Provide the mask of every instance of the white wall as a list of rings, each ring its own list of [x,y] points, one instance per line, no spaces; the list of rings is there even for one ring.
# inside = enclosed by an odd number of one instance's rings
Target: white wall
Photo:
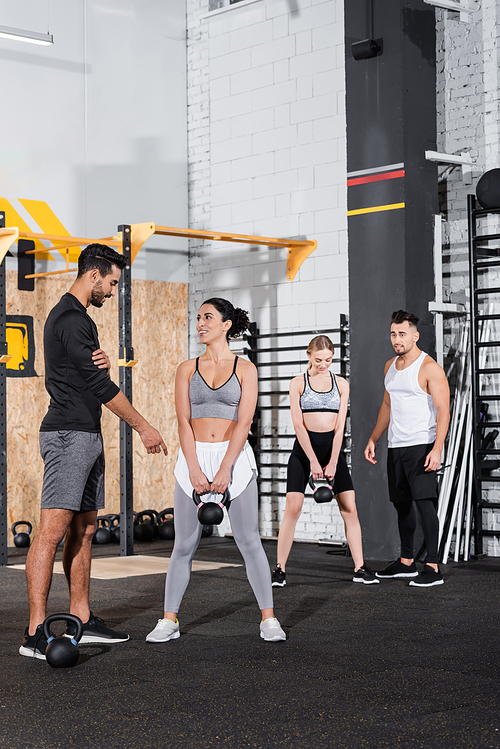
[[[469,279],[467,213],[467,194],[474,193],[478,179],[485,171],[500,167],[500,7],[496,0],[473,0],[469,6],[474,10],[468,22],[461,21],[458,13],[436,9],[437,39],[438,151],[449,153],[468,153],[476,161],[471,181],[465,180],[459,167],[442,176],[441,199],[444,221],[445,300],[469,304]],[[484,527],[499,530],[499,537],[484,537],[484,551],[491,556],[500,556],[500,510],[483,510]],[[449,318],[446,341],[451,349],[456,346],[463,319]],[[500,495],[497,484],[493,484],[489,493],[490,501],[498,501]],[[492,276],[488,280],[488,285],[497,286],[499,277],[495,280]],[[498,394],[498,382],[491,383]]]
[[[286,281],[286,250],[253,246],[191,243],[190,280],[191,355],[200,352],[193,324],[199,304],[210,295],[221,295],[247,310],[262,332],[337,327],[340,314],[348,311],[346,184],[346,143],[343,3],[339,0],[265,0],[207,15],[209,0],[187,0],[188,50],[188,129],[190,226],[264,236],[315,238],[319,247],[304,263],[293,282]],[[298,538],[343,537],[342,522],[332,505],[310,508],[309,503],[296,530]],[[261,533],[276,536],[284,505],[261,500]],[[292,430],[289,415],[282,414],[279,427]]]
[[[118,224],[152,221],[159,225],[187,226],[187,156],[185,0],[150,0],[146,3],[135,0],[18,0],[14,3],[1,0],[0,5],[2,25],[53,33],[54,46],[40,47],[0,38],[3,110],[0,145],[1,194],[11,200],[24,218],[29,218],[16,199],[25,198],[46,201],[71,234],[96,238],[114,233]],[[139,255],[133,269],[134,277],[187,282],[187,248],[185,240],[153,237]]]

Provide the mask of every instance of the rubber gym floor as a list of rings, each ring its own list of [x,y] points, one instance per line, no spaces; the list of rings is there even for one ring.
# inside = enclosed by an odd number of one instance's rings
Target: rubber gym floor
[[[499,678],[500,661],[498,629],[500,558],[444,565],[445,585],[428,589],[409,588],[407,581],[389,580],[370,586],[352,583],[352,559],[327,553],[325,546],[295,543],[289,563],[286,588],[274,589],[276,613],[288,636],[287,642],[267,643],[259,638],[259,613],[242,565],[194,572],[180,611],[181,638],[158,646],[144,642],[162,611],[164,573],[114,579],[91,579],[91,608],[111,625],[130,634],[130,642],[110,646],[82,645],[77,665],[71,669],[53,669],[44,662],[17,655],[28,613],[24,572],[10,565],[25,561],[20,550],[11,553],[8,566],[0,569],[2,587],[0,747],[10,749],[69,747],[103,749],[174,747],[181,749],[300,749],[419,749],[500,747]],[[239,565],[242,561],[232,538],[203,538],[195,559]],[[68,610],[65,576],[55,574],[49,601],[49,613]],[[160,541],[135,546],[140,555],[169,557],[173,543]],[[275,541],[263,542],[270,563],[274,563]],[[95,556],[116,554],[116,546],[96,547]],[[370,566],[381,570],[388,559]]]

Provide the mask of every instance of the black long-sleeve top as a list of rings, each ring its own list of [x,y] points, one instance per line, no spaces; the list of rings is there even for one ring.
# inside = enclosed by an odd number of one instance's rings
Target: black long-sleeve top
[[[45,323],[44,334],[45,385],[50,397],[50,404],[39,431],[73,430],[87,432],[100,432],[101,404],[108,402],[118,394],[119,388],[109,377],[107,370],[98,368],[93,362],[91,353],[100,348],[97,327],[87,313],[85,308],[73,294],[67,292],[50,312]]]

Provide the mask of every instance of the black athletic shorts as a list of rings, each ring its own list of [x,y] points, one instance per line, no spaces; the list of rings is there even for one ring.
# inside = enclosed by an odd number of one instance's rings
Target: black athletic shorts
[[[296,492],[304,494],[311,471],[309,460],[297,438],[294,443],[287,467],[287,492]],[[326,432],[313,432],[307,431],[315,454],[322,468],[326,467],[330,460],[334,435],[334,431]],[[347,491],[352,491],[354,487],[345,458],[341,451],[338,460],[333,489],[335,495]]]
[[[433,447],[433,443],[388,449],[387,466],[390,501],[394,503],[404,502],[409,500],[430,499],[437,498],[437,480],[435,471],[425,472],[424,463],[427,455]]]

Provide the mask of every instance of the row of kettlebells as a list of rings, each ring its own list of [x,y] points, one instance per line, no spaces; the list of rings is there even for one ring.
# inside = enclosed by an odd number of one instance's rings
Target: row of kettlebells
[[[157,538],[161,540],[171,540],[175,539],[174,518],[174,508],[167,508],[159,513],[154,510],[145,510],[134,514],[134,540],[140,542],[150,542]],[[111,543],[120,543],[120,516],[115,514],[97,517],[98,526],[94,535],[93,543],[100,545]],[[211,536],[213,531],[212,525],[203,526],[202,537]]]

